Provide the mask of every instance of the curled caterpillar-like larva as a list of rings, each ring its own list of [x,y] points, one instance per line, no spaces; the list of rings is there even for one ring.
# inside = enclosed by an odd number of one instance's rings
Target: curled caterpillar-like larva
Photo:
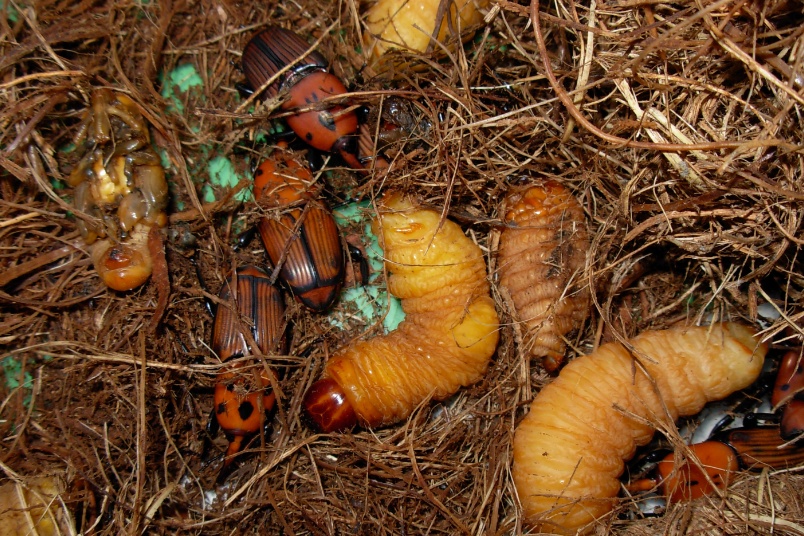
[[[454,222],[441,220],[439,212],[420,208],[401,196],[395,194],[384,199],[372,227],[384,249],[389,291],[400,299],[406,318],[396,329],[387,335],[353,343],[335,354],[326,364],[325,378],[313,385],[305,400],[308,415],[321,430],[328,431],[349,428],[357,422],[372,427],[391,424],[407,418],[416,406],[428,398],[443,400],[458,390],[479,380],[484,373],[498,343],[498,318],[490,292],[483,255],[479,247],[470,240]]]
[[[736,322],[708,326],[645,332],[630,341],[634,349],[632,353],[619,343],[604,344],[593,353],[570,362],[554,381],[540,391],[515,433],[513,477],[527,523],[540,529],[561,533],[573,533],[590,527],[592,522],[604,516],[613,508],[620,485],[618,478],[624,469],[624,461],[634,456],[636,448],[649,442],[658,424],[699,412],[707,402],[720,399],[751,384],[760,374],[767,347],[758,342],[752,329]]]
[[[504,219],[506,226],[500,237],[498,256],[500,283],[507,291],[513,303],[517,320],[522,323],[522,347],[527,354],[542,359],[543,367],[552,372],[560,367],[565,353],[564,335],[580,328],[588,315],[590,298],[588,287],[577,285],[585,265],[589,241],[583,209],[569,191],[555,180],[544,180],[525,189],[513,188],[506,197]]]

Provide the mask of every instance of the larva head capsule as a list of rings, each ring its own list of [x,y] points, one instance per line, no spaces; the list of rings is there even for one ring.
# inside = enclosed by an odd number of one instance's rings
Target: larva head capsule
[[[305,396],[303,404],[307,419],[315,429],[325,433],[351,430],[357,423],[357,416],[340,385],[331,378],[324,378],[314,383]]]
[[[347,90],[342,81],[327,71],[327,62],[321,54],[315,51],[308,54],[309,45],[296,33],[274,26],[270,26],[254,36],[245,47],[242,58],[243,69],[250,85],[256,91],[289,65],[294,65],[265,89],[267,96],[274,97],[283,90],[288,92],[289,98],[281,107],[285,110],[310,107],[330,97],[347,94]],[[362,168],[357,156],[357,138],[358,122],[356,113],[336,104],[322,109],[316,108],[291,115],[286,120],[289,127],[310,146],[323,151],[338,152],[351,167]]]

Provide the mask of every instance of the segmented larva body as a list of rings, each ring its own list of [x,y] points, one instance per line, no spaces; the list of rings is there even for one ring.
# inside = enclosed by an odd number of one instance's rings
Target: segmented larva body
[[[514,305],[516,318],[523,326],[522,348],[532,356],[543,358],[543,366],[552,372],[561,365],[565,351],[563,336],[579,328],[588,315],[590,298],[588,287],[579,283],[586,262],[589,240],[583,209],[569,191],[555,180],[543,180],[525,189],[520,188],[512,189],[506,197],[504,219],[506,226],[500,236],[498,263],[501,284],[508,292]]]
[[[405,49],[415,52],[424,53],[430,44],[439,21],[439,9],[443,9],[442,4],[439,0],[421,0],[414,2],[406,0],[379,0],[371,6],[365,15],[366,32],[363,40],[367,48],[377,60],[387,52],[394,49]],[[483,10],[489,5],[489,0],[457,0],[448,2],[448,12],[444,15],[435,38],[441,45],[436,44],[433,49],[438,52],[441,47],[457,36],[456,34],[482,22],[484,14]]]
[[[634,348],[633,354],[619,343],[605,344],[593,353],[570,362],[554,381],[540,391],[515,433],[513,477],[528,524],[549,531],[573,534],[612,510],[620,486],[619,478],[624,468],[624,461],[632,457],[637,447],[648,443],[659,423],[698,413],[707,402],[721,399],[751,384],[759,375],[768,348],[757,341],[751,328],[734,322],[710,326],[645,332],[630,341]]]
[[[400,298],[406,317],[396,329],[387,335],[357,342],[340,351],[327,362],[325,375],[339,384],[361,424],[372,427],[395,423],[408,417],[415,407],[430,396],[437,401],[447,398],[460,388],[477,382],[485,372],[497,345],[499,321],[490,292],[483,255],[479,247],[466,237],[458,225],[450,221],[442,221],[439,212],[420,208],[397,194],[383,199],[378,219],[372,225],[384,249],[389,291]]]

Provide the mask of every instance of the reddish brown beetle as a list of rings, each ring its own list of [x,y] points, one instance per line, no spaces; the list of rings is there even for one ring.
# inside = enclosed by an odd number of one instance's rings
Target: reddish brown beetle
[[[213,329],[211,347],[222,361],[254,354],[244,334],[248,329],[261,354],[286,353],[286,340],[284,336],[284,304],[280,290],[270,283],[270,277],[262,270],[253,266],[239,268],[224,286],[219,295],[221,302],[217,309]],[[242,363],[230,367],[218,375],[214,395],[214,419],[210,419],[210,426],[219,425],[223,430],[229,443],[219,481],[226,479],[235,455],[242,450],[247,439],[259,432],[266,416],[274,407],[276,398],[270,387],[273,373],[261,367],[252,375],[235,370],[242,367]]]
[[[344,280],[344,254],[337,225],[330,211],[317,199],[317,192],[313,185],[313,177],[309,168],[298,161],[282,143],[279,148],[259,166],[255,174],[254,196],[260,205],[269,209],[284,209],[278,217],[262,217],[258,224],[258,229],[272,266],[281,266],[280,275],[300,302],[318,313],[329,308],[337,297]]]
[[[804,393],[804,364],[802,355],[800,351],[791,350],[784,354],[781,360],[771,400],[772,407],[777,408],[786,404],[782,413],[781,424],[781,433],[784,438],[791,439],[804,432],[804,399],[801,398]]]
[[[781,423],[761,426],[747,424],[742,427],[720,431],[704,442],[689,445],[690,459],[684,459],[679,465],[676,455],[671,452],[658,462],[654,477],[636,480],[627,485],[630,492],[650,491],[656,488],[671,501],[690,500],[710,494],[716,489],[724,490],[739,470],[770,468],[779,469],[796,466],[804,462],[804,446],[788,440],[802,431],[797,426],[804,415],[792,403],[797,401],[793,398],[804,386],[804,369],[800,366],[800,351],[788,351],[781,359],[771,398],[774,409],[788,403],[782,414]],[[749,422],[747,415],[745,422]]]
[[[254,90],[258,90],[279,72],[291,65],[277,80],[265,89],[268,97],[274,97],[284,91],[290,96],[282,105],[283,110],[307,108],[333,96],[347,94],[347,89],[337,77],[328,72],[326,59],[317,51],[307,53],[309,46],[307,42],[294,32],[275,26],[269,26],[252,37],[245,48],[242,57],[243,70],[249,83]],[[290,115],[286,119],[288,126],[307,143],[318,150],[338,152],[351,167],[363,168],[357,156],[358,151],[357,140],[358,121],[356,113],[339,105],[331,105],[324,108],[317,108]]]
[[[648,491],[658,487],[662,494],[672,501],[691,500],[710,494],[716,489],[722,490],[726,488],[739,470],[770,468],[777,469],[796,466],[804,462],[804,447],[788,443],[783,439],[778,425],[769,425],[750,428],[740,428],[724,431],[717,434],[710,440],[689,446],[689,452],[698,460],[686,459],[679,465],[676,464],[676,457],[674,453],[667,454],[657,465],[655,478],[638,479],[627,486],[630,492]]]

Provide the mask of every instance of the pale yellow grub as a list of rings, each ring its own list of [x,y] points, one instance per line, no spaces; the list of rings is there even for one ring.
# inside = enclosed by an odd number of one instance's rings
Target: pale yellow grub
[[[391,49],[404,49],[421,54],[427,50],[435,30],[440,0],[379,0],[365,14],[366,30],[364,41],[373,58],[377,59]],[[484,15],[482,11],[488,4],[488,0],[450,0],[449,10],[445,12],[436,38],[442,45],[452,41],[469,28],[480,23]],[[441,47],[435,44],[433,50],[438,51]]]
[[[43,536],[74,534],[72,519],[61,498],[65,490],[64,484],[59,477],[46,476],[31,478],[19,483],[9,482],[0,486],[0,536],[13,536],[29,534]]]
[[[406,319],[391,333],[366,340],[359,340],[338,351],[327,363],[326,374],[338,384],[363,425],[374,427],[393,424],[405,419],[426,399],[444,400],[464,386],[473,384],[482,378],[497,347],[499,320],[490,291],[483,252],[456,223],[442,218],[440,212],[420,207],[402,195],[386,195],[378,206],[379,216],[371,225],[384,249],[389,291],[401,300]]]
[[[557,378],[540,391],[515,433],[513,452],[514,463],[512,473],[527,525],[543,531],[559,534],[588,533],[597,521],[603,522],[615,504],[625,461],[634,456],[637,447],[648,443],[659,425],[670,426],[669,420],[698,413],[708,402],[721,399],[752,384],[761,372],[767,346],[760,343],[753,329],[736,322],[704,326],[644,332],[630,341],[633,351],[616,342],[602,345],[594,353],[578,358],[564,367]],[[638,359],[642,366],[636,366],[633,359]]]

